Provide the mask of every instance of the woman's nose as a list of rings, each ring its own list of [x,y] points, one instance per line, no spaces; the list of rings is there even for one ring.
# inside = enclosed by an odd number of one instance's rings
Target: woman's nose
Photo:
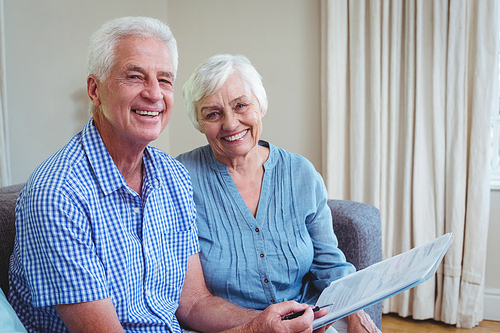
[[[230,131],[236,128],[237,127],[239,122],[237,116],[233,112],[229,111],[230,112],[226,112],[223,119],[223,123],[222,125],[224,130],[229,131]]]

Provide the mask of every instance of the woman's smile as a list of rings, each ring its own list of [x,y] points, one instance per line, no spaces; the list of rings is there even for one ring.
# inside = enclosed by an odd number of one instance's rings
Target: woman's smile
[[[248,129],[245,130],[237,134],[230,136],[226,136],[221,139],[224,139],[226,141],[232,142],[240,139],[244,137],[248,131]]]

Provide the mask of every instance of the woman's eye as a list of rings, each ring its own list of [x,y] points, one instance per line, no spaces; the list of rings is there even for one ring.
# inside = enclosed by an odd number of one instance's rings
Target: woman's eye
[[[211,119],[216,117],[217,115],[217,113],[215,112],[213,112],[206,115],[207,120],[208,119]]]
[[[246,105],[242,103],[238,103],[236,106],[237,109],[241,109],[245,107]]]

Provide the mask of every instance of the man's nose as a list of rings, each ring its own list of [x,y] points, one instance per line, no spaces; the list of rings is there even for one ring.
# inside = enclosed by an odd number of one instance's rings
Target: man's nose
[[[158,81],[156,80],[151,80],[149,81],[148,81],[141,94],[142,96],[143,97],[152,101],[155,102],[163,98],[163,95]]]

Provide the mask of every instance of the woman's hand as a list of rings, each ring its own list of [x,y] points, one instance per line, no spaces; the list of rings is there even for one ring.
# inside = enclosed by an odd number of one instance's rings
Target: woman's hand
[[[347,333],[382,333],[376,326],[370,317],[362,310],[359,311],[352,314],[347,317],[348,321],[348,328]]]

